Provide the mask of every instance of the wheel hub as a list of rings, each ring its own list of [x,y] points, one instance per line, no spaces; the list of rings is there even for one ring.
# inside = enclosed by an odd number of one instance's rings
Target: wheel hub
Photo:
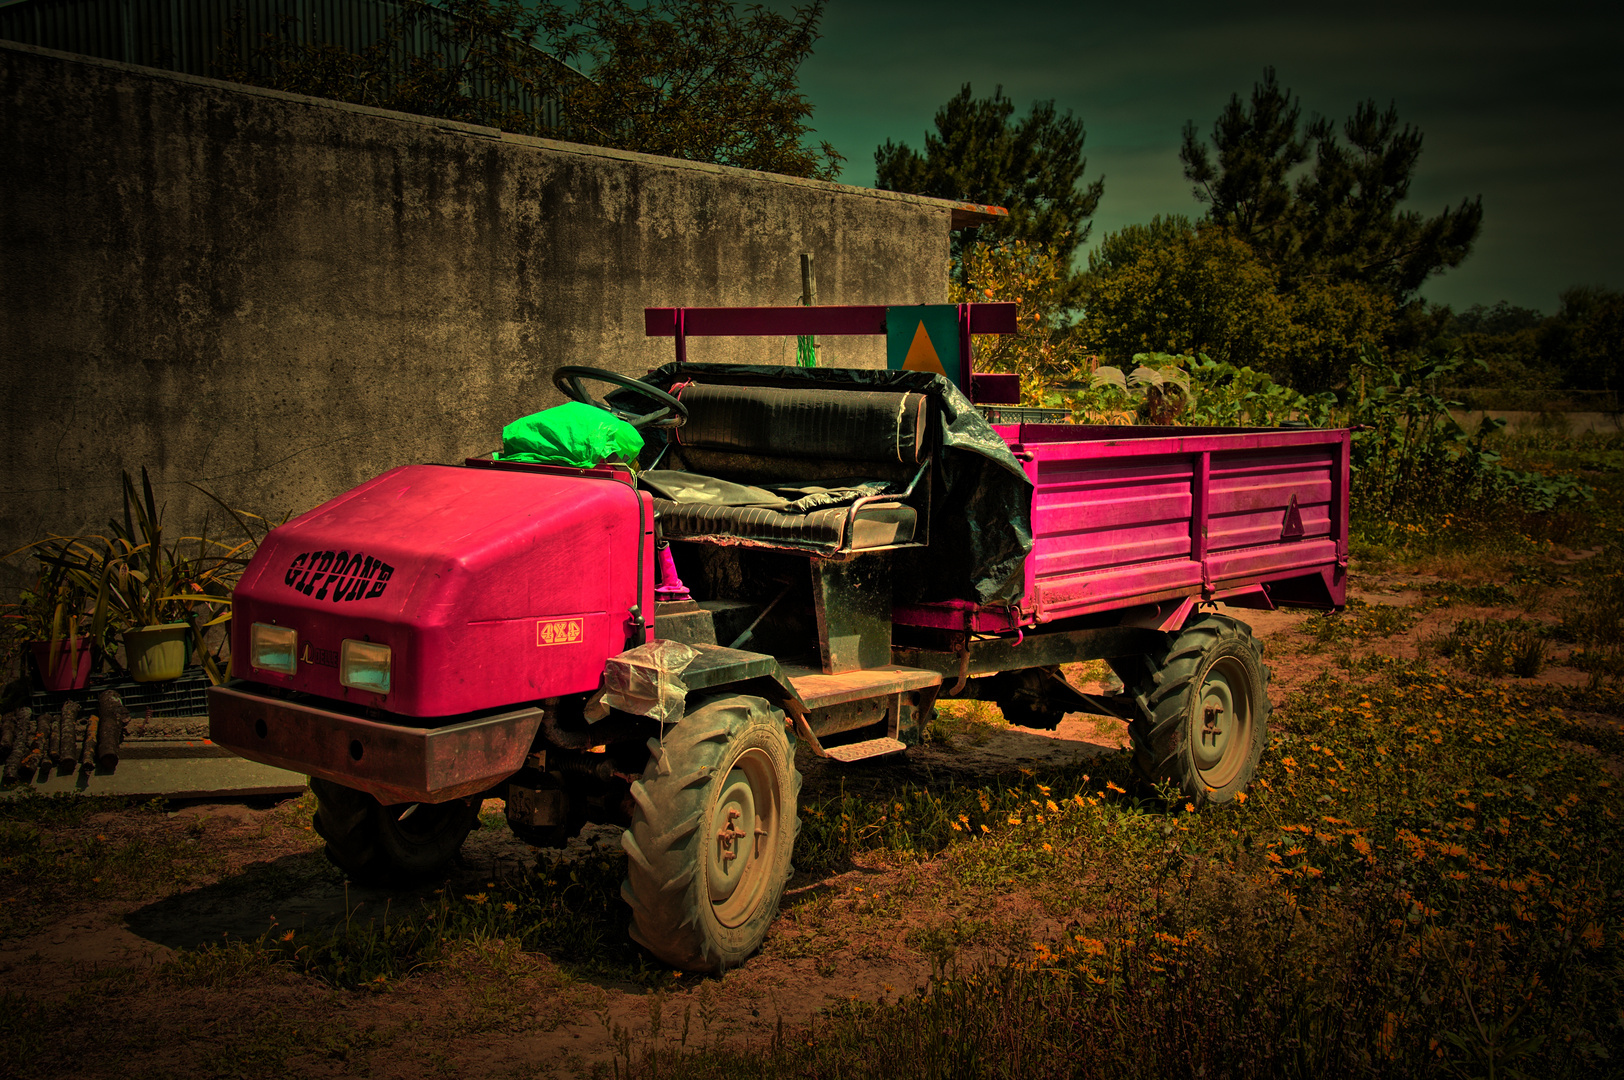
[[[1244,668],[1237,659],[1225,656],[1214,663],[1205,676],[1195,710],[1200,727],[1192,731],[1194,761],[1206,785],[1212,789],[1223,787],[1234,779],[1249,742],[1252,712]]]
[[[777,794],[771,760],[759,750],[751,749],[739,757],[724,779],[711,816],[705,872],[709,897],[718,920],[728,926],[740,925],[751,916],[768,886],[777,838]]]

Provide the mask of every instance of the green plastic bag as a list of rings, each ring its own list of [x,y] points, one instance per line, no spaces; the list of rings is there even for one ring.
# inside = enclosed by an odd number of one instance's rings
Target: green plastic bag
[[[645,442],[636,428],[605,410],[578,402],[571,401],[511,422],[503,430],[501,451],[493,455],[493,460],[562,465],[589,469],[610,460],[626,463],[634,463]]]

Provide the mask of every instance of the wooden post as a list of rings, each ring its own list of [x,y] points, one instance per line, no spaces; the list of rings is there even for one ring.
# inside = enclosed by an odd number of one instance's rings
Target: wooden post
[[[802,291],[801,302],[803,306],[811,307],[815,305],[817,300],[814,258],[813,254],[803,252],[800,257],[801,263]],[[817,367],[817,345],[815,335],[802,335],[797,337],[797,365],[803,367]]]

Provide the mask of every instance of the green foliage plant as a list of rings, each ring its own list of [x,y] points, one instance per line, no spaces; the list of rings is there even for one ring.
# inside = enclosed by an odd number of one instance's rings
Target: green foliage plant
[[[1473,516],[1488,522],[1502,508],[1537,515],[1590,501],[1591,490],[1574,480],[1509,469],[1486,443],[1505,423],[1485,416],[1475,430],[1468,433],[1449,412],[1454,404],[1431,389],[1459,366],[1460,358],[1401,355],[1392,361],[1371,346],[1361,353],[1361,393],[1344,414],[1354,430],[1352,462],[1356,517],[1388,528],[1420,525],[1428,521]]]
[[[1104,238],[1078,288],[1086,316],[1076,330],[1085,348],[1119,366],[1141,351],[1204,355],[1219,362],[1250,366],[1298,389],[1321,391],[1345,384],[1361,343],[1386,338],[1392,327],[1392,302],[1384,294],[1358,284],[1306,277],[1287,288],[1279,270],[1229,226],[1158,217],[1148,225],[1130,226]]]
[[[1192,399],[1191,380],[1175,362],[1152,367],[1149,361],[1175,358],[1157,355],[1140,354],[1134,358],[1140,364],[1126,375],[1120,368],[1108,365],[1099,366],[1091,375],[1088,390],[1093,400],[1085,404],[1073,403],[1074,413],[1081,404],[1084,415],[1102,415],[1107,418],[1128,408],[1146,423],[1159,426],[1175,424],[1189,407]]]
[[[1071,409],[1077,423],[1140,422],[1212,427],[1271,427],[1285,425],[1326,426],[1331,423],[1336,402],[1334,393],[1305,395],[1275,382],[1263,372],[1206,357],[1160,353],[1140,353],[1133,356],[1134,367],[1127,373],[1112,364],[1097,367],[1085,388],[1061,389],[1047,400]]]

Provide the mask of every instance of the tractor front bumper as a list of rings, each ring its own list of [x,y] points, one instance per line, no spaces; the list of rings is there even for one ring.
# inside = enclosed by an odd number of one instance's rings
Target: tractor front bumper
[[[484,792],[519,770],[536,737],[543,715],[539,708],[526,707],[429,728],[381,722],[282,699],[245,682],[236,681],[209,689],[210,737],[215,742],[250,760],[318,777],[370,793],[386,806],[415,802],[439,803]]]

